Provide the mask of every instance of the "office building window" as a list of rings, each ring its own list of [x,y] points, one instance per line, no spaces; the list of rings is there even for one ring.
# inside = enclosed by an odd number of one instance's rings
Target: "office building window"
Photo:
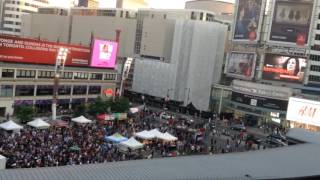
[[[311,53],[310,58],[310,60],[316,61],[320,61],[320,56],[318,55],[312,55]]]
[[[320,24],[317,24],[317,30],[320,30]]]
[[[320,66],[315,65],[311,65],[310,68],[311,72],[312,71],[320,72]]]
[[[74,86],[73,89],[73,95],[85,95],[87,90],[87,86]]]
[[[73,77],[73,73],[71,72],[63,72],[62,77],[61,75],[61,79],[72,79]]]
[[[320,40],[320,35],[318,34],[316,34],[315,39],[316,40]]]
[[[14,78],[14,69],[2,69],[2,78]]]
[[[88,73],[80,72],[76,72],[74,75],[74,79],[88,79]]]
[[[91,86],[90,85],[88,94],[100,94],[101,92],[101,86]]]
[[[34,85],[16,85],[15,91],[15,95],[18,96],[34,96]]]
[[[320,82],[320,76],[318,76],[310,75],[309,77],[309,81]]]
[[[61,95],[70,95],[71,93],[71,86],[64,85],[60,85],[58,90],[58,94]]]
[[[36,75],[35,71],[36,70],[17,70],[17,78],[35,78],[35,73]]]
[[[39,71],[38,74],[38,78],[43,78],[50,79],[54,78],[54,71]]]
[[[93,80],[102,80],[103,78],[103,74],[101,73],[92,73],[90,79]]]
[[[53,95],[53,86],[51,85],[38,85],[37,90],[37,96]]]
[[[105,74],[104,80],[116,80],[116,74]]]
[[[3,97],[12,97],[13,95],[13,85],[1,85],[0,96]]]

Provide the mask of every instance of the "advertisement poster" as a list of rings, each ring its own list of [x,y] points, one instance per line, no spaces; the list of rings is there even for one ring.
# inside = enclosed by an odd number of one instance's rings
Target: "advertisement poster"
[[[235,40],[239,40],[256,41],[258,38],[260,21],[261,13],[263,13],[263,11],[261,11],[262,5],[263,0],[238,0],[237,13],[235,21],[234,35],[233,38]]]
[[[275,99],[267,98],[256,96],[245,94],[240,93],[236,92],[232,92],[231,100],[235,102],[252,106],[256,107],[272,109],[282,111],[286,111],[288,106],[288,101]]]
[[[303,82],[304,74],[306,67],[306,58],[302,57],[289,56],[285,55],[270,54],[266,54],[265,57],[262,76],[262,79],[269,80],[283,81],[286,82],[301,83]]]
[[[55,65],[56,58],[59,48],[63,47],[68,49],[69,51],[66,62],[65,66],[88,66],[90,57],[90,48],[81,46],[64,44],[60,43],[44,41],[35,39],[30,39],[10,36],[0,35],[0,61],[5,62],[28,63],[38,64],[42,64]]]
[[[236,77],[244,79],[250,79],[253,77],[254,73],[256,57],[257,56],[253,53],[247,53],[231,52],[229,55],[227,64],[226,69],[226,74],[229,76]]]
[[[320,114],[320,103],[319,101],[315,101],[297,98],[292,97],[289,99],[289,103],[287,113],[287,120],[293,121],[297,122],[316,126],[320,127],[320,118],[319,120]]]
[[[92,67],[107,68],[115,68],[117,53],[118,48],[118,44],[117,42],[105,40],[95,39],[94,42],[93,46],[91,62],[90,66]]]
[[[270,32],[270,36],[269,41],[275,41],[289,43],[293,43],[300,46],[303,46],[308,43],[309,32],[310,28],[311,21],[313,8],[313,0],[276,0],[274,6],[272,23]]]

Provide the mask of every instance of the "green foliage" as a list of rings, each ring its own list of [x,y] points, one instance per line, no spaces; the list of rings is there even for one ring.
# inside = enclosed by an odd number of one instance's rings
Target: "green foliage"
[[[109,107],[111,107],[112,102],[110,101],[104,101],[100,98],[102,97],[98,97],[95,102],[89,105],[88,112],[89,114],[95,116],[100,114],[105,113],[108,111]]]
[[[32,119],[35,115],[35,109],[31,106],[18,106],[15,110],[16,117],[20,120],[21,123],[26,123],[32,120]]]
[[[114,112],[120,112],[118,113],[126,112],[128,111],[130,106],[129,103],[130,103],[128,99],[124,97],[122,97],[115,99],[116,100],[112,103],[111,110]]]
[[[74,117],[78,117],[82,115],[85,115],[87,110],[87,109],[86,105],[82,104],[78,106],[77,106],[74,113]]]

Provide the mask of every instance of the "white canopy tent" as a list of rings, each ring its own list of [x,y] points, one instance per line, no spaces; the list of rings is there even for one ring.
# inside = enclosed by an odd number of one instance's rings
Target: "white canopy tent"
[[[161,133],[158,129],[154,129],[149,131],[154,137],[155,135],[155,138],[161,137],[163,133]]]
[[[88,123],[92,123],[92,120],[90,120],[84,117],[85,116],[79,116],[81,117],[74,118],[73,117],[71,121],[78,123],[84,124]]]
[[[5,157],[1,155],[0,156],[0,170],[2,170],[6,168],[6,157]]]
[[[178,138],[174,136],[167,132],[163,134],[166,140],[169,141],[176,141]]]
[[[50,124],[44,121],[40,118],[38,118],[34,120],[27,123],[27,125],[31,126],[35,128],[43,129],[51,127],[50,126]]]
[[[119,145],[121,149],[123,149],[127,150],[129,148],[133,150],[134,150],[138,149],[143,148],[144,145],[136,140],[134,137],[131,137],[129,140],[121,142],[120,143]]]
[[[7,131],[12,130],[18,130],[23,129],[23,126],[19,125],[13,121],[11,120],[8,121],[4,123],[0,124],[0,128],[7,130]]]
[[[147,140],[151,140],[151,139],[155,138],[155,136],[152,132],[145,130],[140,132],[139,132],[135,134],[136,137]]]

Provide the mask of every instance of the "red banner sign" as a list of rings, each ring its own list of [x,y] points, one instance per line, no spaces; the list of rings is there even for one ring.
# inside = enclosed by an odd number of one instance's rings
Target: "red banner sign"
[[[0,35],[0,61],[7,62],[27,63],[40,64],[47,64],[54,65],[56,60],[57,53],[59,48],[63,47],[68,49],[69,51],[66,62],[65,66],[89,66],[90,54],[90,48],[88,47],[73,45],[64,44],[60,43],[44,41],[40,40],[23,38],[11,36]]]

